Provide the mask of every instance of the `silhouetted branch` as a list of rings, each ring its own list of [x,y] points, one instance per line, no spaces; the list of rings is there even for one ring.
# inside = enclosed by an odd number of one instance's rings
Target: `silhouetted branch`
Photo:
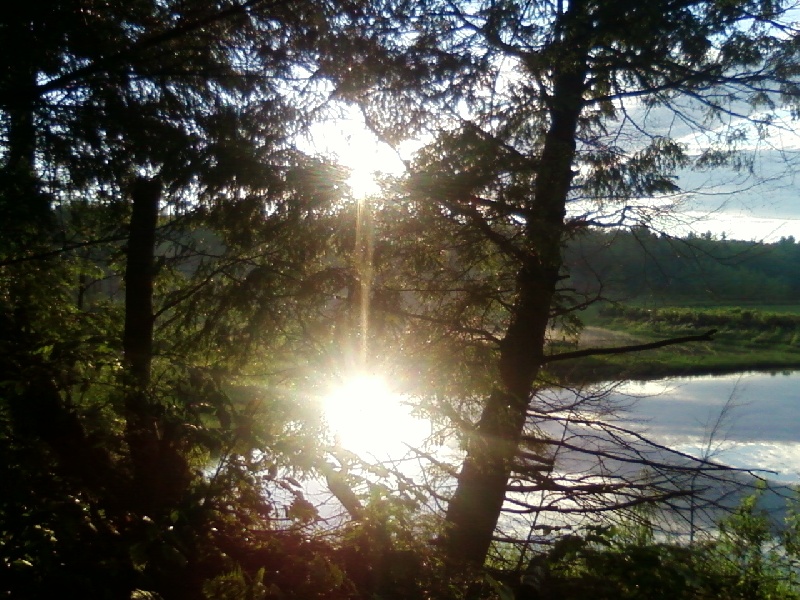
[[[713,336],[718,332],[715,328],[703,334],[672,338],[655,342],[616,347],[612,348],[591,348],[546,356],[542,359],[544,364],[557,361],[601,355],[613,355],[654,349],[674,345],[694,342],[713,341]]]

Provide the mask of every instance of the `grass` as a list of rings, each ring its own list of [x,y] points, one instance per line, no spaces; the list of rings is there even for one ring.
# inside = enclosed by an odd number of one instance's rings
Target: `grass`
[[[617,355],[589,357],[552,364],[549,372],[574,383],[611,379],[648,379],[671,376],[709,374],[753,370],[779,371],[800,369],[800,305],[723,306],[703,307],[674,306],[657,308],[618,306],[595,309],[585,316],[586,327],[578,343],[577,348],[615,347],[640,344],[671,338],[704,333],[712,329],[718,330],[712,341],[687,343],[658,349]]]
[[[766,303],[754,301],[745,301],[720,303],[713,300],[681,297],[668,297],[655,297],[644,299],[633,299],[625,303],[626,306],[655,309],[676,308],[705,309],[711,310],[750,309],[765,312],[800,315],[800,303]],[[588,312],[600,310],[608,304],[598,303],[589,308]]]

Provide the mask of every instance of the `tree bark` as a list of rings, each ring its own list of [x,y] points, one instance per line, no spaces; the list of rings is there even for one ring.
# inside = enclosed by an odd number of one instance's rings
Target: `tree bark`
[[[153,295],[155,272],[155,235],[161,191],[161,183],[141,178],[135,181],[131,190],[132,208],[127,251],[127,260],[125,276],[125,315],[123,339],[123,349],[125,362],[124,403],[126,422],[126,441],[128,445],[133,469],[133,485],[142,503],[141,509],[150,512],[157,492],[157,480],[159,445],[157,419],[151,405],[149,389],[153,351]]]
[[[134,386],[144,389],[149,385],[152,354],[154,320],[153,315],[153,295],[155,272],[155,236],[162,185],[158,182],[141,178],[136,180],[131,190],[132,210],[128,241],[125,280],[125,318],[123,340],[123,348],[129,374],[129,382]]]
[[[7,114],[6,162],[4,166],[3,189],[0,195],[0,212],[7,224],[16,228],[26,237],[45,225],[49,219],[50,206],[49,197],[41,192],[35,169],[37,138],[35,118],[39,98],[37,88],[37,46],[36,23],[29,10],[23,8],[22,13],[11,19],[7,28],[8,38],[4,46],[19,49],[16,57],[9,61],[6,73],[8,88],[15,92],[2,107]]]
[[[526,224],[526,251],[517,275],[517,299],[513,306],[510,323],[500,344],[500,381],[486,403],[468,449],[446,517],[448,528],[444,536],[445,555],[452,564],[480,566],[488,552],[505,497],[507,484],[523,430],[534,382],[544,362],[544,346],[551,306],[561,266],[561,243],[576,146],[575,137],[584,101],[590,33],[584,18],[584,1],[574,1],[560,18],[556,26],[561,36],[554,43],[549,54],[553,59],[553,91],[548,103],[550,121],[537,171],[528,214],[533,215]]]

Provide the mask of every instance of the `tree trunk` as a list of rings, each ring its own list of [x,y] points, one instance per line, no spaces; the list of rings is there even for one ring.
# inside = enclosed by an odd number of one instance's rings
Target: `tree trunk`
[[[161,192],[160,182],[138,178],[131,189],[132,205],[132,212],[129,232],[125,278],[125,318],[123,340],[123,347],[129,375],[129,382],[132,386],[144,389],[149,385],[152,354],[154,320],[153,315],[153,294],[155,271],[155,236]]]
[[[454,495],[448,506],[445,552],[449,562],[458,565],[482,565],[488,552],[505,497],[507,484],[523,430],[533,385],[543,363],[545,336],[561,264],[561,246],[565,215],[576,145],[575,136],[582,108],[586,82],[589,33],[582,18],[584,2],[570,2],[568,11],[560,17],[557,29],[562,35],[552,46],[553,68],[553,92],[548,104],[550,121],[536,175],[529,213],[535,215],[526,225],[527,254],[517,274],[517,299],[513,308],[510,322],[500,346],[500,382],[488,400],[469,445]]]
[[[3,189],[0,198],[2,205],[0,212],[7,224],[13,224],[21,233],[30,235],[35,230],[48,225],[50,208],[49,197],[41,192],[35,169],[37,142],[35,116],[38,102],[37,79],[37,46],[36,23],[24,8],[23,13],[12,19],[8,25],[6,46],[18,48],[18,55],[9,63],[10,67],[7,73],[9,89],[15,90],[3,107],[7,114],[6,163],[4,167]]]
[[[153,350],[153,293],[155,273],[155,237],[161,188],[160,182],[143,179],[136,179],[131,191],[132,201],[132,211],[127,251],[127,260],[125,276],[125,317],[123,339],[123,348],[125,361],[124,402],[126,422],[126,441],[128,445],[133,469],[133,486],[142,504],[141,509],[148,512],[152,509],[158,487],[157,482],[159,444],[157,419],[151,404],[149,388]]]

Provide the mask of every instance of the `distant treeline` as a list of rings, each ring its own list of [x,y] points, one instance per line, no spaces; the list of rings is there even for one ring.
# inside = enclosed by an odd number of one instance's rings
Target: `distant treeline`
[[[657,304],[680,302],[737,303],[741,302],[787,304],[800,303],[800,247],[791,236],[769,244],[715,238],[709,234],[678,239],[653,233],[645,229],[635,229],[631,231],[607,231],[591,230],[569,243],[565,251],[570,277],[570,286],[581,292],[592,293],[600,289],[604,297],[618,301],[650,302]]]

